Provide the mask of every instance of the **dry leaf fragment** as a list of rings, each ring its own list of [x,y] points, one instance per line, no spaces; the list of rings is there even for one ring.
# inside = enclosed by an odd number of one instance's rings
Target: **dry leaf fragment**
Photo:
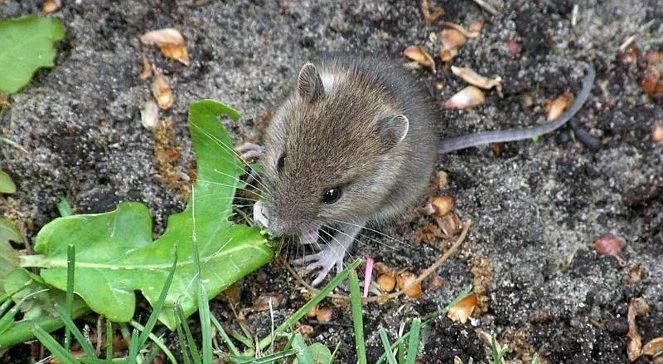
[[[663,52],[650,52],[645,55],[645,60],[647,65],[641,81],[641,87],[645,93],[651,96],[657,96],[663,93]]]
[[[444,171],[438,171],[436,175],[436,182],[438,189],[440,189],[445,188],[448,184],[448,174]]]
[[[638,333],[635,319],[637,315],[646,314],[649,310],[649,305],[641,298],[631,299],[628,308],[627,317],[629,329],[627,335],[629,339],[627,346],[627,353],[630,361],[635,361],[642,353],[642,339],[639,333]]]
[[[433,59],[422,47],[418,46],[409,46],[403,51],[403,55],[410,59],[414,61],[418,64],[422,66],[430,69],[435,73],[435,63]]]
[[[467,109],[475,107],[480,105],[485,102],[485,97],[482,91],[478,88],[474,86],[468,86],[463,89],[455,94],[443,104],[443,107],[447,109]]]
[[[573,103],[574,97],[571,93],[567,91],[561,95],[551,102],[546,103],[544,107],[547,112],[547,120],[550,121],[558,119],[566,109],[568,107]]]
[[[468,38],[476,38],[479,36],[484,24],[483,20],[479,19],[471,23],[469,32],[462,26],[458,24],[450,22],[442,22],[442,25],[451,29],[453,29],[459,32],[463,35]]]
[[[190,65],[190,61],[183,37],[179,30],[172,28],[166,28],[148,32],[141,36],[141,42],[147,45],[155,45],[159,47],[163,55],[169,58],[174,59],[187,66]]]
[[[619,238],[612,234],[603,234],[596,238],[595,242],[595,249],[600,255],[609,256],[616,256],[620,253],[623,248],[625,244],[623,240]]]
[[[642,350],[642,354],[653,357],[663,356],[663,337],[659,337],[651,340],[643,346]]]
[[[399,289],[402,290],[410,286],[417,278],[416,274],[409,272],[401,272],[396,277],[396,283]],[[407,297],[412,298],[419,298],[422,294],[421,282],[417,282],[417,283],[413,285],[404,292]]]
[[[626,281],[627,285],[632,286],[639,282],[642,278],[643,270],[640,264],[636,264],[629,267],[628,275],[626,279]]]
[[[455,29],[443,29],[437,36],[437,37],[442,45],[442,50],[440,53],[440,58],[442,55],[442,51],[453,51],[457,53],[459,48],[463,47],[467,41],[467,37],[461,32]]]
[[[447,317],[451,319],[452,321],[457,322],[459,321],[464,324],[471,315],[476,306],[478,302],[476,294],[470,294],[458,302],[448,310]]]
[[[270,309],[270,302],[271,304],[271,308],[274,309],[280,306],[280,305],[283,300],[283,295],[276,293],[264,293],[257,298],[254,302],[253,307],[255,311],[264,311]]]
[[[47,14],[49,14],[56,11],[61,8],[62,4],[61,0],[48,0],[43,3],[42,7],[42,11]]]
[[[159,112],[157,104],[152,100],[147,100],[144,105],[142,110],[141,108],[141,123],[146,129],[151,130],[155,128],[158,122]]]
[[[502,78],[499,76],[495,76],[492,80],[484,76],[480,75],[473,70],[469,68],[465,67],[459,67],[451,66],[451,69],[454,74],[470,84],[486,90],[490,89],[494,87],[497,91],[501,98],[502,96],[502,88],[501,84]]]
[[[441,16],[444,15],[444,10],[442,7],[430,4],[430,0],[420,0],[420,6],[424,20],[426,25],[430,25]]]
[[[651,138],[653,142],[658,143],[659,143],[663,142],[663,121],[658,121],[656,122],[655,122],[652,128]]]
[[[316,313],[316,320],[321,323],[326,323],[331,321],[333,314],[333,310],[329,308],[319,308]]]
[[[169,84],[165,77],[155,68],[153,69],[154,77],[152,87],[152,93],[157,102],[159,107],[164,110],[168,110],[172,106],[174,98]]]
[[[446,195],[444,196],[438,196],[434,197],[431,203],[434,209],[435,214],[440,217],[445,216],[453,210],[455,204],[455,200],[453,196]]]
[[[148,58],[144,55],[143,54],[142,61],[142,71],[139,77],[140,77],[141,80],[146,80],[153,76],[152,67],[153,67]]]

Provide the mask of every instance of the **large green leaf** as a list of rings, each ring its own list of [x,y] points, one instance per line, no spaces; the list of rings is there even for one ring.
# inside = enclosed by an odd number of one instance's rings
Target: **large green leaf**
[[[33,16],[28,16],[0,21],[0,91],[9,94],[13,94],[28,83],[36,70],[42,67],[52,67],[56,52],[53,44],[64,37],[64,29],[58,19],[50,19]]]
[[[202,279],[209,297],[213,297],[238,279],[270,261],[273,255],[259,229],[234,224],[229,220],[232,210],[232,202],[239,175],[244,170],[232,151],[231,139],[218,120],[218,115],[227,115],[236,120],[240,114],[226,106],[210,100],[204,100],[191,104],[189,111],[190,131],[197,158],[197,179],[185,211],[170,216],[166,232],[157,241],[152,241],[152,224],[148,209],[140,203],[123,203],[113,212],[88,215],[75,215],[59,218],[46,225],[38,234],[34,249],[39,255],[21,257],[21,266],[43,267],[40,272],[45,282],[62,290],[66,288],[67,265],[66,260],[67,244],[75,244],[76,251],[75,293],[82,297],[91,309],[117,322],[127,322],[133,317],[135,306],[135,290],[140,290],[152,305],[156,302],[176,253],[179,256],[174,279],[165,304],[173,307],[178,301],[187,316],[197,309],[194,260],[192,256],[192,239],[196,239],[200,255]],[[164,310],[159,319],[171,329],[175,327],[175,319],[172,310]]]

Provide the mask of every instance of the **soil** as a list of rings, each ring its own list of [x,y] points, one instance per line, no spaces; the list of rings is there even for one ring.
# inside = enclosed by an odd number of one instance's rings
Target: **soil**
[[[489,361],[487,347],[476,331],[492,332],[513,349],[507,358],[528,361],[534,351],[551,363],[627,363],[626,313],[629,301],[640,296],[650,305],[650,312],[636,319],[643,342],[663,335],[663,145],[651,142],[652,125],[663,118],[662,100],[645,96],[640,86],[646,52],[661,51],[663,4],[660,0],[490,1],[501,9],[494,16],[469,1],[432,1],[446,10],[441,19],[466,26],[478,18],[486,21],[480,36],[462,48],[452,64],[471,68],[484,75],[501,75],[505,97],[487,91],[485,105],[464,111],[440,110],[446,121],[439,133],[448,136],[544,122],[543,101],[552,100],[567,90],[576,93],[589,63],[597,69],[597,79],[588,102],[574,120],[601,143],[594,149],[580,141],[569,127],[534,140],[508,144],[497,154],[493,148],[475,148],[439,157],[438,169],[448,173],[450,183],[438,193],[454,195],[459,218],[474,221],[464,248],[436,272],[444,281],[442,287],[414,300],[403,298],[381,305],[364,306],[366,342],[371,363],[382,351],[376,328],[384,326],[394,339],[401,324],[441,308],[473,281],[473,268],[480,260],[486,272],[486,311],[462,325],[440,316],[423,333],[422,363],[450,363],[456,355],[463,360]],[[176,100],[168,115],[175,119],[174,142],[180,156],[173,168],[186,173],[193,160],[186,122],[187,104],[202,98],[213,98],[232,105],[244,115],[240,124],[225,123],[239,140],[258,140],[266,119],[292,87],[300,65],[328,51],[372,52],[405,63],[401,53],[406,46],[420,44],[435,54],[440,48],[428,36],[442,28],[439,20],[427,27],[416,2],[363,0],[354,2],[242,0],[226,2],[185,0],[181,1],[67,1],[53,16],[61,19],[67,30],[53,69],[39,71],[30,85],[12,97],[0,120],[0,133],[26,150],[1,144],[0,169],[7,171],[18,185],[18,193],[0,200],[5,213],[21,221],[28,237],[34,237],[39,228],[58,215],[55,205],[60,196],[67,196],[78,213],[110,211],[120,201],[143,201],[151,208],[159,234],[168,215],[185,207],[181,192],[165,184],[155,161],[155,135],[140,124],[140,108],[150,97],[150,82],[140,80],[142,56],[147,55],[170,81]],[[380,227],[381,234],[365,232],[351,251],[352,256],[370,256],[397,269],[421,272],[441,254],[428,244],[412,244],[413,232],[427,220],[419,215],[403,223]],[[273,263],[248,276],[239,285],[239,308],[250,308],[258,296],[276,292],[284,297],[274,316],[278,322],[306,302],[301,287],[282,265]],[[335,308],[331,323],[305,322],[313,328],[309,340],[333,347],[340,341],[339,362],[355,362],[350,310],[327,300],[323,305]],[[175,26],[183,32],[192,61],[189,68],[163,57],[156,48],[143,46],[138,38],[146,31]],[[423,69],[413,71],[437,100],[445,100],[466,85],[438,61],[437,74]],[[620,259],[598,255],[594,247],[594,238],[608,232],[626,241]],[[41,1],[0,0],[0,19],[40,12]],[[245,324],[260,337],[271,328],[269,312],[247,312]],[[233,328],[237,321],[223,298],[211,303],[216,316]],[[31,351],[24,344],[5,353],[4,362],[23,362]],[[638,59],[629,62],[618,47],[632,35]],[[628,282],[629,268],[638,265],[643,271],[640,281]],[[523,106],[523,93],[534,95],[534,107]],[[177,351],[175,336],[169,333],[166,341]],[[651,362],[651,358],[639,358],[638,363]]]

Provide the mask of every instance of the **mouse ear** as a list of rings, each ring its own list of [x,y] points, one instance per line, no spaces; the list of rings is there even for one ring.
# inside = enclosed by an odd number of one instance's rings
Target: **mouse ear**
[[[303,99],[308,102],[313,102],[325,93],[322,80],[315,66],[311,63],[306,63],[302,68],[299,73],[297,84],[297,94]]]
[[[378,129],[379,135],[382,145],[383,151],[386,151],[392,148],[402,141],[407,135],[409,128],[409,119],[404,115],[401,114],[384,118],[378,121]]]

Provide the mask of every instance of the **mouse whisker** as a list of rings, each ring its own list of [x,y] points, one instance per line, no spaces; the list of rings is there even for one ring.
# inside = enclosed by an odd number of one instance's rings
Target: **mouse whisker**
[[[389,249],[395,250],[396,248],[395,246],[384,243],[376,239],[366,235],[362,235],[364,237],[375,243],[379,245],[381,245]],[[326,226],[333,230],[337,232],[347,236],[349,237],[351,236],[340,230],[330,226]]]
[[[328,232],[324,232],[330,239],[331,237],[331,241],[328,240],[328,243],[335,243],[339,245],[339,246],[343,246],[336,238],[336,237]],[[355,256],[349,252],[349,249],[345,251],[345,255],[349,258],[350,261],[354,261],[357,257]],[[345,233],[330,226],[325,226],[333,230],[343,234],[347,236],[349,236],[349,235]],[[345,267],[345,262],[344,265]]]
[[[237,185],[233,184],[229,184],[218,182],[207,181],[203,181],[203,182],[208,183],[214,185],[225,187],[236,188],[237,190],[241,190],[250,191],[245,188],[239,188]],[[264,191],[258,190],[257,191],[259,192],[263,194],[264,194]]]
[[[368,227],[363,225],[363,229],[367,230],[374,233],[391,240],[397,243],[402,245],[406,245],[405,241],[396,238],[390,235]],[[360,227],[360,225],[352,223],[345,221],[333,219],[329,219],[335,222],[352,226]]]
[[[241,184],[245,184],[246,186],[250,186],[252,187],[263,194],[267,194],[268,190],[262,188],[258,186],[242,180],[239,178],[229,174],[220,171],[214,168],[214,172],[227,177],[231,177],[233,180],[238,182]],[[205,179],[206,182],[210,183],[214,183],[216,182],[206,181]],[[257,179],[256,182],[260,182]]]
[[[227,152],[231,152],[231,154],[235,156],[247,167],[249,167],[249,170],[252,171],[251,167],[245,160],[241,158],[240,154],[232,147],[227,145],[217,138],[201,128],[196,126],[198,130],[213,141]],[[268,188],[256,178],[257,173],[246,172],[255,178],[257,182],[261,184],[264,188],[268,190]]]

